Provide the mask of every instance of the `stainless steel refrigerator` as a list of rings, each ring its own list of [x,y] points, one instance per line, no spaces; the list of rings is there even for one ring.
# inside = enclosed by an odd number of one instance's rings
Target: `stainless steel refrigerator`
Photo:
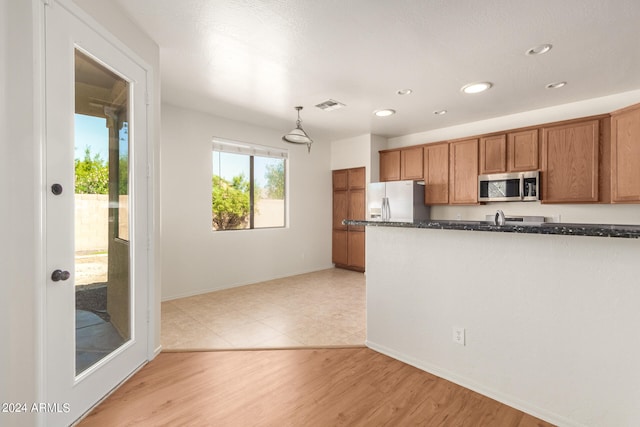
[[[370,183],[368,188],[367,199],[368,208],[367,211],[367,220],[372,221],[403,222],[410,222],[428,220],[430,213],[430,208],[424,204],[424,184],[413,181],[408,180],[404,181],[394,181],[375,183]]]

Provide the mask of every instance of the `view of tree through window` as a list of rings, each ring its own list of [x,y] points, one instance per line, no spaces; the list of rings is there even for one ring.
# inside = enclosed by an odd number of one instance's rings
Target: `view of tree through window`
[[[285,181],[286,171],[286,158],[261,155],[229,152],[213,149],[212,204],[212,230],[228,230],[281,227],[285,227],[286,188]]]

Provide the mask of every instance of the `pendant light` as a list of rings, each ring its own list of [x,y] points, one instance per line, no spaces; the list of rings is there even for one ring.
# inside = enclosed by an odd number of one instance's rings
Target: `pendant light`
[[[296,128],[295,128],[282,137],[283,141],[296,144],[306,144],[309,152],[310,152],[311,145],[313,142],[301,126],[300,111],[304,108],[301,106],[297,106],[293,107],[298,111],[298,117],[296,123]]]

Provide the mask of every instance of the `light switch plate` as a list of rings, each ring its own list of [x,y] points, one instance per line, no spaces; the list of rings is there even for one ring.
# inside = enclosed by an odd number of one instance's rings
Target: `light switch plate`
[[[453,342],[464,346],[465,344],[465,328],[453,327]]]

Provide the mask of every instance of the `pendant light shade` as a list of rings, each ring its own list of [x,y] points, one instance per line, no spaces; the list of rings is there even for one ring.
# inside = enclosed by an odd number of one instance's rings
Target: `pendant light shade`
[[[296,128],[295,128],[282,137],[283,141],[296,144],[306,144],[309,152],[313,141],[307,134],[303,129],[301,125],[300,112],[303,108],[302,106],[296,106],[295,108],[298,113],[298,117],[296,123]]]

